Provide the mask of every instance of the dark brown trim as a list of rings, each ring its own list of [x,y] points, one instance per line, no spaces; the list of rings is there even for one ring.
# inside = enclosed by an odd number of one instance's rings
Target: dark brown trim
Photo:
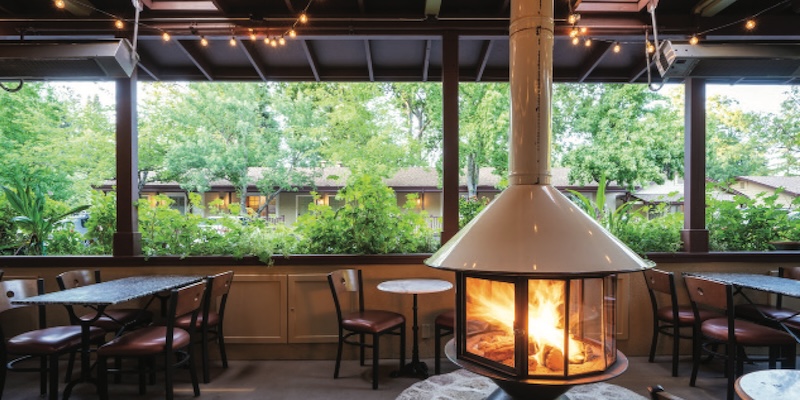
[[[611,51],[612,47],[612,43],[608,42],[603,42],[596,44],[590,55],[588,57],[583,63],[578,80],[579,83],[583,83],[596,68],[600,63]]]
[[[117,224],[113,239],[113,251],[115,256],[133,256],[141,254],[141,235],[138,231],[138,215],[135,204],[138,199],[138,140],[137,117],[137,73],[135,69],[130,78],[116,80],[116,173],[119,178],[117,184]]]
[[[459,78],[458,58],[459,54],[459,36],[455,33],[448,33],[443,36],[442,56],[443,72],[442,86],[443,110],[443,197],[442,202],[443,230],[440,237],[443,244],[455,235],[459,228],[458,224],[459,150],[459,112],[458,108]]]
[[[318,69],[318,63],[310,45],[307,40],[301,40],[300,42],[313,75],[316,82],[321,82],[320,75]]]
[[[709,233],[705,226],[705,210],[706,162],[705,158],[706,142],[706,108],[705,79],[690,78],[685,81],[685,93],[684,172],[684,228],[681,232],[685,251],[692,253],[709,252]]]
[[[370,83],[375,81],[374,66],[373,67],[372,52],[370,42],[369,40],[363,40],[367,67],[368,74]]]
[[[195,66],[199,72],[203,74],[209,82],[214,80],[214,79],[211,73],[211,66],[204,56],[196,47],[196,41],[179,40],[175,42],[179,45],[178,46],[186,55]]]
[[[235,38],[240,47],[241,46],[243,52],[254,69],[258,75],[263,81],[267,81],[267,68],[264,62],[259,58],[257,50],[255,44],[250,41],[246,41],[239,38]]]

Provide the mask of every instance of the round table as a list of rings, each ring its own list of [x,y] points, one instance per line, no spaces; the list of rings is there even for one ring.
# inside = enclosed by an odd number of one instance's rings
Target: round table
[[[762,370],[748,373],[738,378],[735,383],[735,392],[744,400],[769,400],[796,399],[800,391],[800,370],[786,369],[772,369],[768,370]]]
[[[418,304],[417,295],[441,292],[451,289],[454,286],[450,282],[438,279],[400,279],[382,282],[377,287],[380,291],[403,294],[413,294],[413,320],[412,329],[413,333],[412,356],[411,362],[405,365],[398,373],[399,375],[420,377],[424,378],[428,378],[428,369],[426,364],[419,359],[418,320]]]

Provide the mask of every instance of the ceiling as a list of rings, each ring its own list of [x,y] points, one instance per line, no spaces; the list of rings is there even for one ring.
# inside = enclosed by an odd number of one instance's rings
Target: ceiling
[[[441,81],[443,34],[458,34],[460,81],[508,81],[508,32],[510,0],[222,0],[143,0],[135,43],[139,57],[139,80],[176,80],[243,81],[266,80],[303,81]],[[701,44],[693,49],[711,48],[713,55],[684,74],[674,74],[670,81],[680,81],[686,76],[696,76],[724,82],[797,84],[800,78],[800,0],[662,0],[655,8],[658,39],[684,44],[692,34],[701,33]],[[556,33],[554,55],[554,80],[560,82],[648,82],[645,37],[653,38],[652,19],[644,0],[555,0]],[[93,40],[118,37],[134,40],[135,9],[131,0],[67,0],[65,9],[54,7],[54,0],[0,0],[0,43]],[[582,16],[576,25],[588,29],[578,45],[573,45],[567,18],[572,8]],[[286,44],[273,47],[263,42],[265,37],[277,39],[286,34]],[[744,29],[744,20],[756,16],[757,26],[751,32]],[[662,81],[659,71],[650,65],[652,80]],[[309,21],[301,24],[297,18],[306,8]],[[739,44],[734,52],[712,46]],[[771,54],[773,45],[781,45],[780,58]],[[114,26],[115,17],[126,21],[122,30]],[[294,26],[298,36],[290,39],[287,33]],[[749,54],[751,46],[769,50]],[[171,36],[168,42],[161,38],[165,31]],[[201,37],[208,40],[208,46],[201,46]],[[590,37],[591,47],[583,44]],[[252,42],[251,31],[258,39]]]

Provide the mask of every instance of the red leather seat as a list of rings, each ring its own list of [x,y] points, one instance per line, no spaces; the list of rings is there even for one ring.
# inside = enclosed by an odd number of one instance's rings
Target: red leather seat
[[[210,361],[208,343],[213,340],[217,341],[223,368],[228,367],[224,338],[223,327],[227,299],[232,283],[234,272],[228,271],[208,277],[205,296],[201,312],[198,316],[195,325],[195,329],[200,335],[201,349],[203,364],[203,383],[210,383],[210,374],[209,367]],[[177,327],[188,330],[191,323],[191,315],[185,315],[178,318],[175,323]],[[212,304],[220,304],[214,309],[210,308]]]
[[[138,358],[140,369],[134,371],[140,375],[139,392],[144,395],[145,389],[143,367],[150,363],[145,362],[155,356],[164,356],[166,400],[172,400],[174,396],[173,391],[172,369],[188,364],[195,397],[200,395],[199,384],[192,355],[192,336],[196,319],[202,307],[206,285],[205,281],[171,290],[169,296],[166,322],[165,326],[147,326],[117,337],[97,349],[98,393],[103,400],[108,400],[108,358]],[[177,327],[175,323],[177,318],[186,314],[191,315],[188,331]]]
[[[779,357],[784,368],[795,368],[796,340],[786,332],[752,322],[735,318],[736,312],[733,297],[733,285],[688,275],[683,275],[696,317],[701,308],[713,308],[726,316],[700,321],[696,318],[695,331],[702,333],[702,337],[694,337],[693,342],[693,367],[690,385],[695,386],[701,352],[707,352],[726,358],[727,399],[732,400],[734,396],[734,380],[742,374],[744,361],[758,361],[754,357],[746,355],[745,348],[753,346],[768,347],[770,367],[775,366],[775,362]],[[726,354],[715,353],[703,344],[725,344]]]
[[[42,279],[21,279],[0,282],[0,292],[6,295],[0,297],[0,314],[9,310],[30,307],[36,307],[38,314],[37,321],[40,328],[16,335],[7,340],[0,340],[0,359],[5,370],[0,373],[0,398],[5,384],[6,371],[30,372],[31,368],[16,368],[17,363],[31,357],[40,357],[42,361],[38,370],[40,374],[40,395],[48,394],[50,400],[57,400],[59,396],[58,389],[59,380],[58,373],[59,357],[64,354],[78,351],[82,346],[81,327],[74,325],[66,326],[46,327],[45,306],[16,305],[10,302],[44,293],[44,283]],[[103,341],[104,333],[102,329],[92,327],[88,333],[93,344]],[[5,337],[0,327],[0,339]]]
[[[378,389],[378,369],[380,337],[385,334],[400,335],[400,369],[405,365],[405,317],[401,314],[384,310],[371,310],[365,309],[365,305],[361,270],[347,269],[334,271],[328,274],[328,281],[333,298],[338,320],[338,340],[337,355],[334,373],[334,379],[338,378],[341,362],[343,343],[359,346],[360,350],[360,364],[365,365],[364,347],[372,348],[373,361],[372,368],[372,389]],[[358,311],[344,314],[341,302],[346,298],[351,298],[352,293],[357,296]],[[371,335],[371,343],[366,343],[365,335]]]

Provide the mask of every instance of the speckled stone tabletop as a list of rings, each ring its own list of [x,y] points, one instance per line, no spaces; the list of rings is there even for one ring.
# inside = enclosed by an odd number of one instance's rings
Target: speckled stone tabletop
[[[737,393],[743,400],[764,400],[797,399],[800,394],[800,371],[796,370],[778,369],[762,370],[746,374],[736,380],[735,387]]]
[[[738,273],[702,272],[693,272],[686,275],[690,275],[735,285],[740,287],[775,293],[800,298],[800,281],[792,279],[760,274]]]
[[[444,280],[434,279],[400,279],[382,282],[377,287],[380,291],[407,294],[421,294],[441,292],[452,288],[454,286],[449,282]]]
[[[155,294],[164,291],[201,281],[205,277],[197,276],[151,275],[153,276],[136,276],[123,278],[75,288],[46,294],[13,301],[16,304],[49,305],[112,305]]]

